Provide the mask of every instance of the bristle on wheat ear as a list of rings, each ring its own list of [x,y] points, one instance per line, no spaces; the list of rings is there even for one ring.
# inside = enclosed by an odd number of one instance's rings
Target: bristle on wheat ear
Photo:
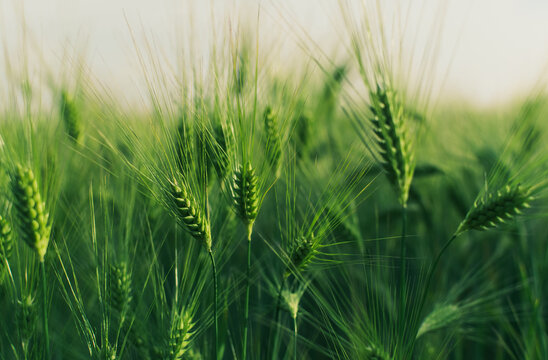
[[[194,238],[202,243],[206,247],[207,251],[211,251],[212,243],[210,228],[208,220],[203,214],[201,209],[186,188],[184,184],[180,184],[175,181],[171,183],[171,193],[177,212],[180,221],[183,226]]]
[[[396,189],[398,194],[399,200],[402,205],[406,205],[414,170],[414,156],[403,117],[404,116],[403,107],[397,101],[395,94],[392,90],[384,90],[378,86],[376,92],[370,92],[371,103],[370,110],[372,114],[371,120],[372,128],[376,138],[382,165],[390,181]]]
[[[233,202],[236,213],[245,223],[249,228],[252,227],[258,213],[259,200],[258,197],[258,179],[250,162],[247,162],[245,167],[240,166],[234,173],[232,190]]]
[[[511,186],[509,185],[494,193],[490,193],[482,199],[477,200],[460,225],[456,233],[457,235],[469,230],[485,230],[496,227],[522,213],[523,210],[529,207],[533,197],[530,193],[529,189],[525,189],[519,185]]]
[[[45,203],[42,200],[38,187],[37,181],[32,170],[24,168],[18,165],[11,179],[11,187],[16,218],[21,237],[29,247],[35,251],[39,258],[40,262],[43,262],[49,242],[51,227],[48,221],[49,215],[46,211]]]

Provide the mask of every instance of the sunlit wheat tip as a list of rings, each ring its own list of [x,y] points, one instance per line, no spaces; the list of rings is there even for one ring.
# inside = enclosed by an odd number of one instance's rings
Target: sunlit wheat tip
[[[423,321],[420,327],[416,336],[418,338],[425,334],[448,326],[454,322],[459,319],[462,311],[458,305],[452,304],[447,304],[440,306],[436,307]]]
[[[21,238],[36,252],[41,262],[43,261],[47,250],[51,229],[49,222],[48,224],[49,215],[46,211],[46,207],[41,197],[36,179],[32,170],[17,166],[11,180],[11,186],[15,215]]]
[[[284,300],[284,304],[286,308],[291,315],[291,316],[294,320],[297,317],[299,308],[299,304],[303,294],[302,292],[292,292],[288,290],[283,290],[282,295],[282,296]]]

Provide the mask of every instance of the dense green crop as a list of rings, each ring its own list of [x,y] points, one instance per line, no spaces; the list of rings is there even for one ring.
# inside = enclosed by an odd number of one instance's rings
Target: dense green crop
[[[308,47],[301,64],[305,71],[275,66],[255,34],[235,32],[226,47],[217,44],[209,62],[184,68],[180,76],[154,62],[151,69],[142,64],[151,94],[141,109],[127,108],[81,74],[71,74],[79,83],[73,97],[65,84],[49,84],[53,90],[44,89],[23,75],[24,88],[11,87],[0,120],[0,359],[6,359],[506,359],[548,359],[548,336],[544,312],[548,277],[546,212],[548,183],[547,98],[540,91],[517,104],[489,110],[451,105],[452,99],[432,99],[430,79],[411,76],[409,68],[396,66],[385,26],[366,11],[362,22],[354,22],[354,13],[340,1],[348,37],[341,65]],[[44,102],[33,86],[52,97],[51,103]],[[208,76],[197,75],[205,66]]]

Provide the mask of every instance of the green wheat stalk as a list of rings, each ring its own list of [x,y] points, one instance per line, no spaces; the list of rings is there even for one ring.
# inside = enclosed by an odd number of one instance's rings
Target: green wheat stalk
[[[17,222],[20,236],[27,245],[35,252],[38,257],[40,264],[42,276],[42,312],[45,342],[46,348],[46,358],[50,359],[50,351],[49,336],[47,316],[47,292],[45,263],[44,259],[46,254],[50,238],[51,226],[49,223],[49,215],[46,211],[46,204],[42,200],[38,187],[37,181],[32,170],[28,168],[24,168],[20,165],[17,165],[11,180],[11,186],[15,215]]]
[[[171,197],[177,211],[179,221],[185,230],[205,247],[210,259],[213,273],[214,289],[214,315],[215,337],[215,359],[218,355],[218,327],[217,304],[217,273],[216,266],[212,250],[212,242],[210,226],[209,222],[202,209],[194,199],[184,183],[179,184],[176,180],[171,182]]]

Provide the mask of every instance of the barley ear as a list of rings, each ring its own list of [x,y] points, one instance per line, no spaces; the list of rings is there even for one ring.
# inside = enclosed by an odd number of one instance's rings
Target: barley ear
[[[105,344],[100,350],[98,354],[98,359],[96,360],[115,360],[118,358],[117,353],[116,347],[109,344]]]
[[[73,141],[77,143],[79,141],[81,133],[81,127],[79,115],[76,105],[72,99],[68,95],[65,91],[61,91],[61,101],[60,105],[62,118],[65,126],[66,131],[69,136]]]
[[[11,187],[13,198],[14,209],[20,236],[30,248],[34,250],[39,258],[40,262],[43,262],[49,242],[51,227],[48,223],[49,215],[46,211],[45,203],[43,202],[39,191],[37,182],[32,170],[22,167],[18,165],[11,179]]]
[[[172,322],[169,339],[167,346],[165,357],[166,360],[182,360],[189,349],[193,334],[194,323],[193,323],[191,314],[188,312],[182,312],[181,314],[177,314],[173,317]]]
[[[477,200],[457,229],[456,236],[468,230],[486,230],[497,227],[507,221],[512,219],[521,213],[530,206],[529,203],[534,199],[530,193],[529,189],[525,189],[518,184],[514,186],[508,185],[501,189],[482,198]]]
[[[237,214],[248,227],[248,237],[250,237],[252,227],[257,216],[259,203],[258,192],[258,179],[250,162],[247,162],[245,167],[241,166],[234,173],[232,190],[233,204]]]
[[[4,262],[10,259],[13,249],[13,239],[9,222],[5,218],[0,215],[0,270],[4,264]]]
[[[279,134],[277,121],[277,117],[274,113],[270,107],[267,107],[264,113],[264,122],[266,137],[266,155],[267,159],[277,178],[279,175],[279,171],[281,159],[282,157],[281,142]]]
[[[208,220],[203,214],[201,209],[192,197],[184,184],[178,184],[175,180],[171,184],[171,196],[175,205],[177,214],[181,224],[194,238],[202,243],[206,247],[207,251],[211,251],[212,243],[210,228]]]
[[[297,239],[295,244],[292,250],[289,261],[289,265],[283,277],[288,277],[291,273],[292,270],[301,271],[305,270],[306,268],[312,261],[316,255],[317,251],[314,246],[314,237],[313,235],[309,238],[302,236]]]
[[[33,335],[36,331],[36,324],[37,320],[35,303],[34,299],[31,295],[27,295],[18,300],[17,303],[16,318],[17,326],[21,342],[25,352],[28,351],[29,342]]]
[[[398,194],[399,202],[405,206],[407,201],[414,170],[414,155],[411,146],[411,142],[409,138],[403,117],[403,107],[399,103],[393,90],[383,90],[378,86],[376,92],[370,92],[371,103],[370,110],[372,114],[371,121],[373,130],[379,150],[379,154],[381,158],[381,162],[389,180],[395,188]]]
[[[132,286],[131,275],[125,262],[121,262],[114,265],[110,265],[109,272],[109,283],[110,307],[121,316],[128,312],[132,299]]]
[[[437,307],[429,314],[426,317],[423,321],[417,333],[416,337],[417,339],[423,335],[427,333],[435,331],[449,326],[453,324],[459,320],[461,316],[462,312],[458,305],[454,304],[446,304]]]

